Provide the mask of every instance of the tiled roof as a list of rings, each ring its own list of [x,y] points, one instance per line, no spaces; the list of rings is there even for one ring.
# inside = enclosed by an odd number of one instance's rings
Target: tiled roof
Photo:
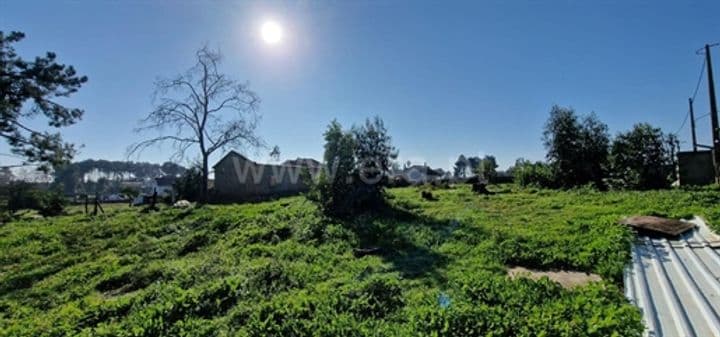
[[[720,238],[711,233],[702,219],[696,217],[692,222],[699,226],[676,239],[654,238],[640,235],[632,250],[632,264],[625,272],[625,291],[628,298],[641,309],[646,327],[645,336],[713,336],[720,337],[720,248]]]

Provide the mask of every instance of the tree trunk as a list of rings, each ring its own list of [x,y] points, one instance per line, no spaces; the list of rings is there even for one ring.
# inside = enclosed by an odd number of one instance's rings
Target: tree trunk
[[[207,155],[203,155],[202,164],[202,176],[201,199],[202,203],[208,203],[209,199],[208,183],[209,175],[208,161],[208,157]]]

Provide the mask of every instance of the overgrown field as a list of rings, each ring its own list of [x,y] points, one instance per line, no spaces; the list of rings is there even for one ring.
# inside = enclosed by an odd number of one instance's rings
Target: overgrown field
[[[634,234],[615,223],[622,215],[657,214],[678,217],[701,214],[717,227],[720,222],[720,189],[685,191],[631,192],[558,191],[517,189],[511,186],[495,187],[496,196],[476,196],[465,185],[432,191],[439,201],[423,201],[417,188],[390,189],[392,207],[375,214],[344,221],[321,219],[313,205],[300,196],[256,204],[212,206],[189,210],[168,209],[145,215],[132,208],[116,207],[93,219],[77,212],[57,218],[19,221],[0,226],[0,336],[506,336],[640,336],[640,313],[623,298],[620,280]],[[549,280],[510,279],[505,276],[507,265],[546,269],[561,268],[599,273],[605,281],[567,291]],[[355,248],[380,248],[371,255],[360,256]]]

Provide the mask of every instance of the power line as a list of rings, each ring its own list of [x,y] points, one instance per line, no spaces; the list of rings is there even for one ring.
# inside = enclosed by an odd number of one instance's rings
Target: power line
[[[701,67],[696,85],[692,95],[691,96],[691,100],[694,102],[700,86],[701,85],[705,69],[706,63],[706,61],[704,57],[703,60]],[[678,129],[674,134],[677,136],[687,123],[688,119],[690,115],[690,111],[688,110],[681,125]],[[695,119],[695,121],[696,121],[701,118],[706,116],[710,114],[706,115],[702,116]]]
[[[695,101],[696,96],[702,81],[704,72],[705,70],[706,62],[704,58],[703,61],[700,71],[698,79],[696,86],[692,95],[692,100]]]
[[[681,125],[675,133],[676,137],[683,128],[686,124],[689,118],[690,113],[689,109]]]
[[[707,114],[704,114],[700,116],[695,119],[696,121],[706,117],[710,115],[710,113],[705,113]]]

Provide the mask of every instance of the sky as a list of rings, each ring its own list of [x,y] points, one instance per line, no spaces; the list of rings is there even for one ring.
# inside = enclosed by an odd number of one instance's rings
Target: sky
[[[125,160],[128,146],[144,137],[132,131],[153,107],[154,80],[179,74],[194,64],[195,51],[204,45],[221,50],[224,58],[221,71],[249,85],[262,99],[259,110],[262,119],[256,133],[270,146],[279,145],[282,160],[300,157],[322,158],[324,129],[333,118],[348,128],[376,115],[382,117],[399,152],[399,160],[448,169],[461,153],[467,156],[495,154],[501,169],[512,165],[518,157],[541,161],[546,156],[541,139],[543,126],[553,104],[572,107],[580,114],[593,112],[609,126],[612,135],[630,129],[635,123],[647,122],[680,135],[682,149],[690,149],[689,121],[681,128],[688,109],[688,99],[696,88],[704,56],[695,54],[706,43],[720,42],[720,1],[582,1],[285,1],[70,1],[0,0],[0,31],[22,30],[27,38],[15,46],[20,55],[29,58],[54,50],[60,62],[72,65],[90,80],[65,104],[86,110],[82,121],[61,131],[67,141],[83,145],[77,159]],[[267,44],[261,37],[260,26],[269,19],[281,25],[284,36],[278,44]],[[149,150],[131,159],[161,163],[172,156],[171,146]],[[709,113],[707,86],[704,79],[696,96],[696,116]],[[699,141],[710,145],[710,118],[698,119]],[[253,160],[268,161],[270,148],[247,153]],[[715,48],[715,75],[720,67],[720,48]],[[1,163],[12,163],[14,159],[0,155]],[[9,153],[7,144],[1,143],[0,153]],[[210,159],[213,164],[223,153],[218,153]]]

